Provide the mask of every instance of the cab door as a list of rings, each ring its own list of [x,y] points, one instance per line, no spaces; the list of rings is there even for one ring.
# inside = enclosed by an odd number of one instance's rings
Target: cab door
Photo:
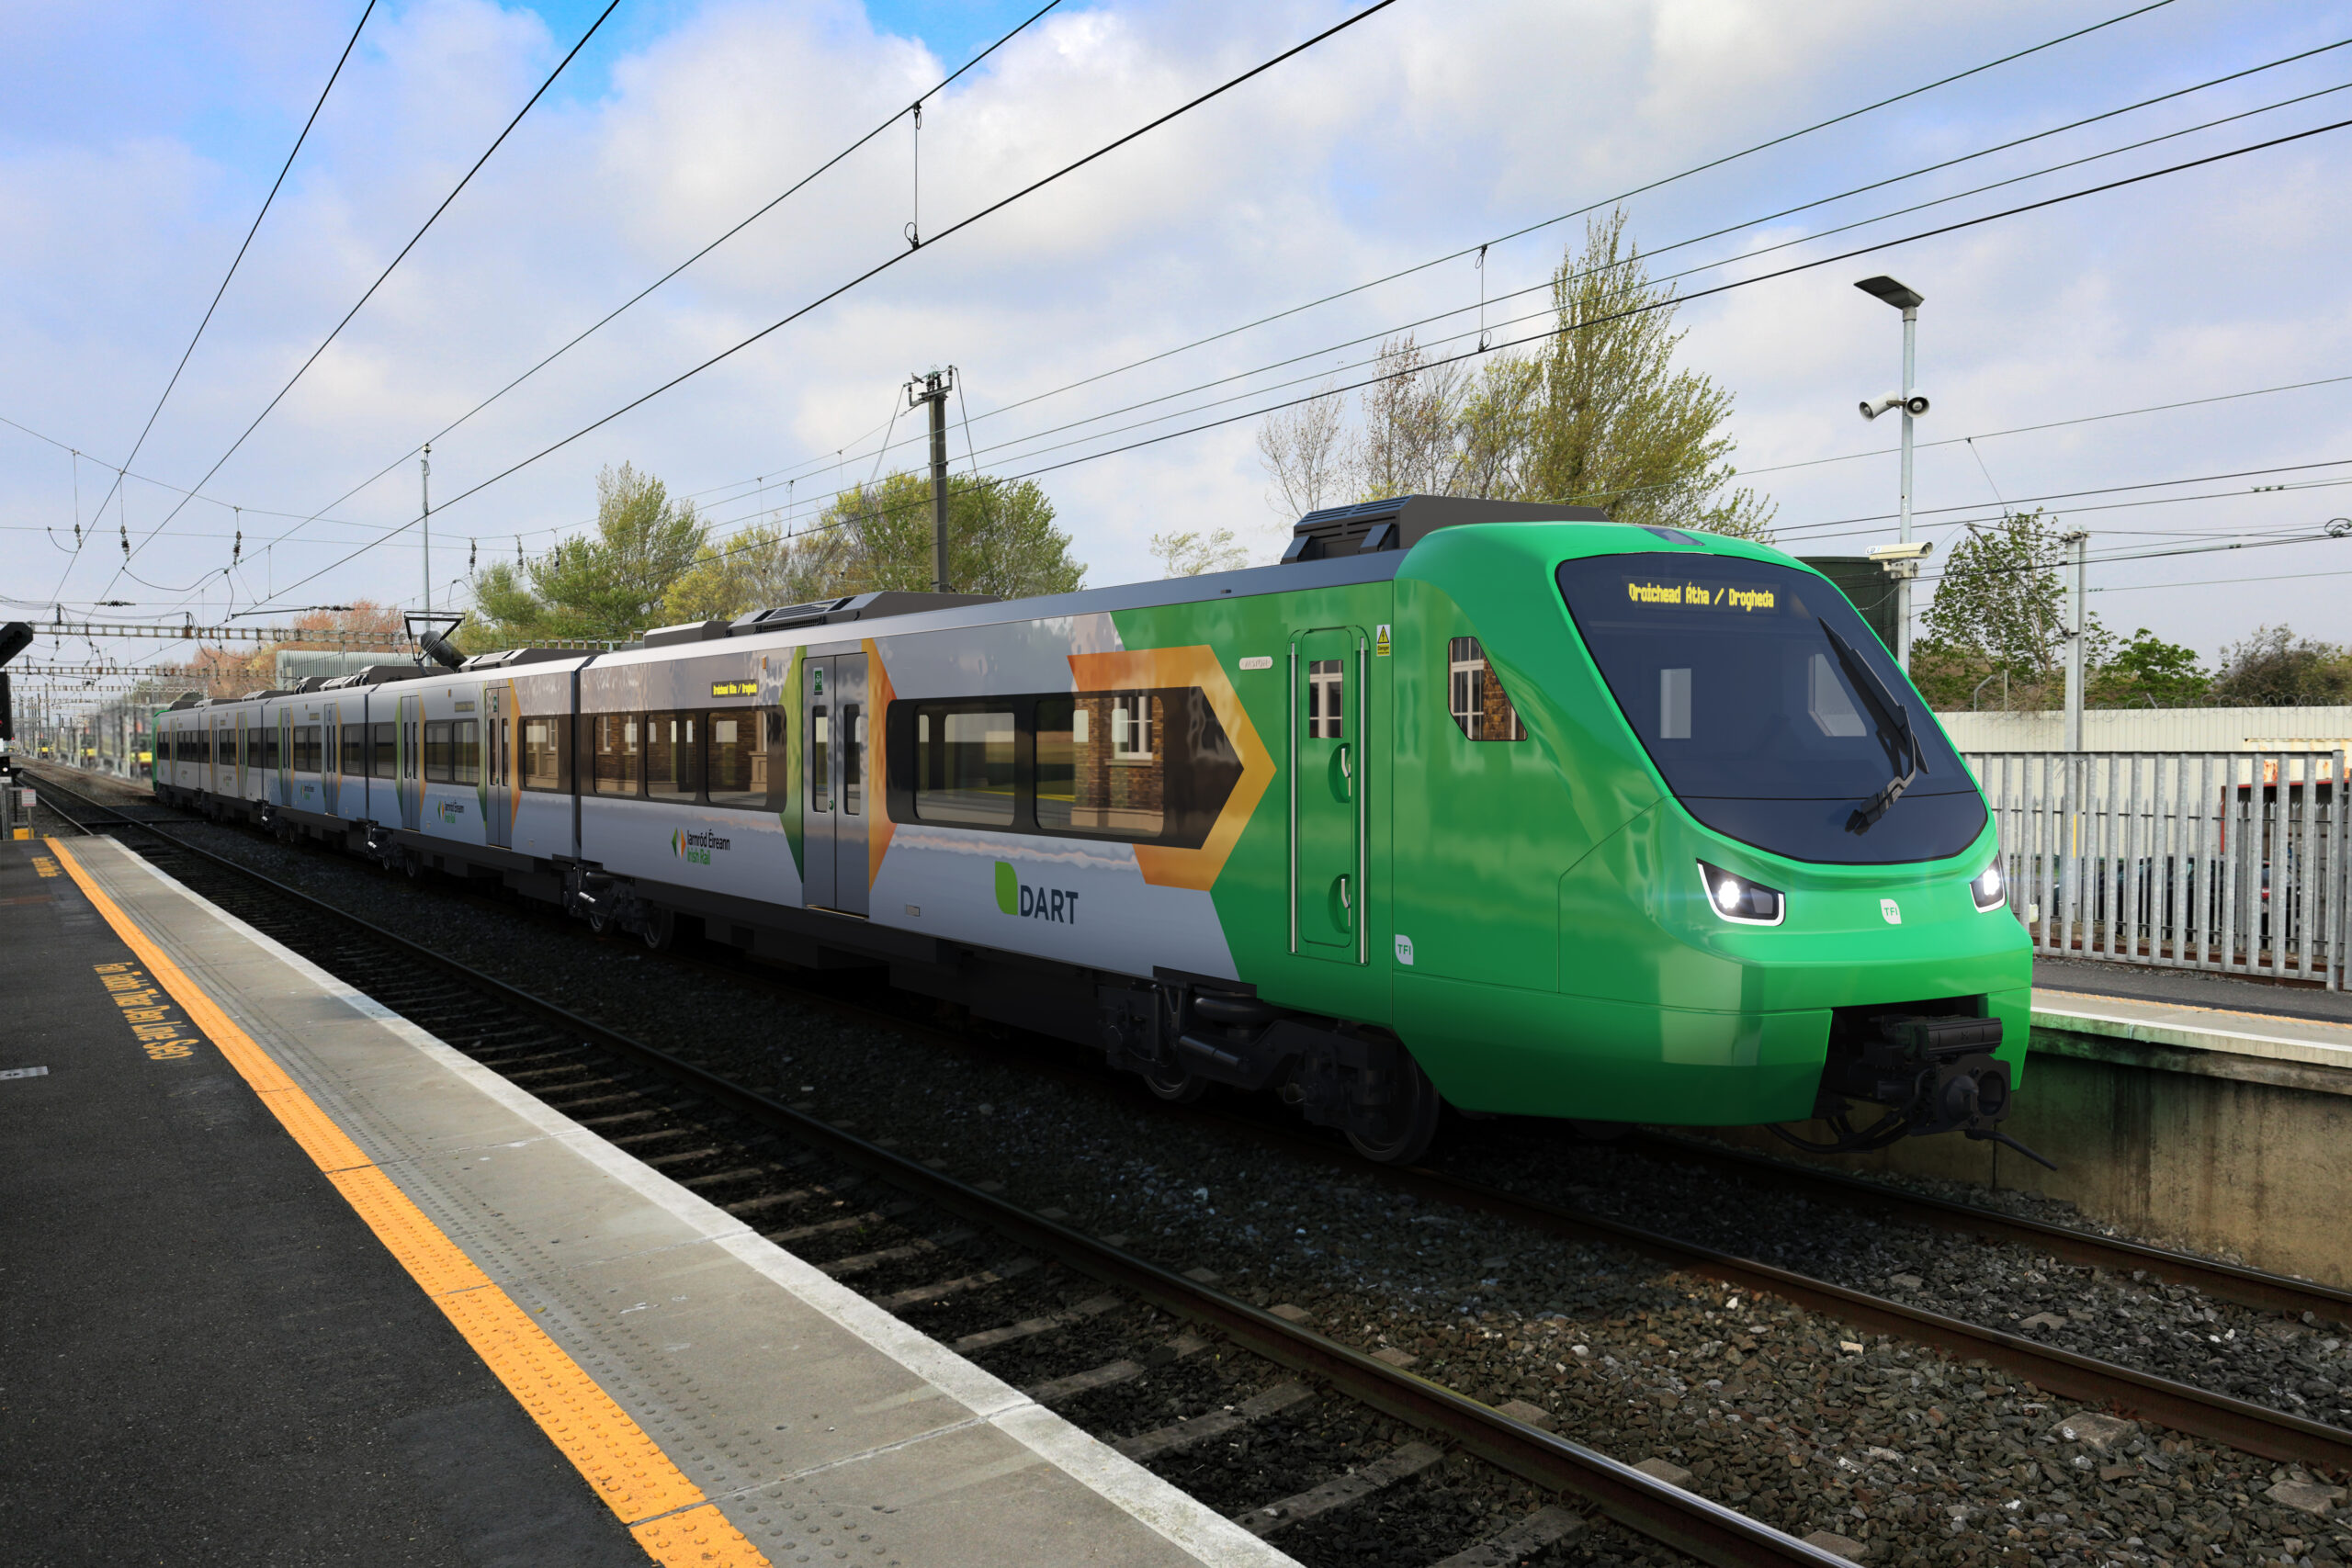
[[[866,661],[863,653],[806,658],[801,699],[806,776],[802,781],[804,853],[804,901],[808,906],[863,916],[868,912],[868,816],[877,807],[868,779]]]
[[[1365,963],[1365,728],[1368,643],[1360,626],[1322,627],[1294,634],[1290,652],[1291,701],[1288,746],[1292,854],[1293,953],[1347,963]]]

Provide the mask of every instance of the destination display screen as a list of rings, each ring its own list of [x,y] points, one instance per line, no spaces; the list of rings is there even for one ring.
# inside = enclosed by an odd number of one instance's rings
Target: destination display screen
[[[1562,564],[1557,581],[1577,629],[1616,702],[1668,786],[1699,820],[1736,840],[1798,859],[1841,863],[1883,863],[1943,858],[1964,851],[1986,821],[1981,796],[1917,694],[1839,590],[1821,578],[1776,563],[1664,552],[1587,558]],[[1892,806],[1857,830],[1856,814],[1906,771],[1913,777]]]

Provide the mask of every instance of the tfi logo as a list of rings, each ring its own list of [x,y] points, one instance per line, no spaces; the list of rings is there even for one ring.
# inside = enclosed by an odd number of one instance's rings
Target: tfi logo
[[[995,862],[995,890],[998,908],[1007,915],[1045,919],[1074,925],[1076,906],[1080,896],[1074,890],[1043,887],[1020,882],[1015,869],[1010,863]]]
[[[1880,908],[1884,921],[1891,925],[1900,925],[1902,921],[1901,910],[1896,901],[1891,898],[1882,898]]]

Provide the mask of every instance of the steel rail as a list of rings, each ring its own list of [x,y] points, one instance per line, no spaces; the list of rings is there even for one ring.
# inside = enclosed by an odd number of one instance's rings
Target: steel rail
[[[251,868],[182,840],[152,824],[115,815],[119,822],[155,831],[175,847],[256,883],[300,908],[328,916],[415,960],[470,984],[513,1008],[546,1018],[584,1040],[677,1077],[714,1100],[869,1171],[950,1213],[967,1217],[1187,1319],[1214,1325],[1244,1348],[1279,1365],[1319,1377],[1345,1395],[1386,1415],[1453,1439],[1463,1449],[1536,1484],[1575,1495],[1624,1527],[1716,1568],[1850,1568],[1846,1560],[1704,1497],[1668,1484],[1595,1450],[1544,1431],[1108,1243],[1055,1222],[759,1093],[730,1079],[564,1009]],[[60,790],[104,811],[107,806],[61,784]],[[62,810],[58,814],[89,832],[85,823]]]
[[[1921,1223],[1985,1239],[2037,1248],[2073,1262],[2126,1271],[2135,1269],[2238,1305],[2297,1315],[2306,1313],[2352,1325],[2352,1291],[2207,1258],[1890,1187],[1837,1171],[1812,1169],[1749,1152],[1716,1147],[1675,1134],[1645,1130],[1624,1144],[1657,1158],[1709,1167],[1860,1212]]]
[[[1763,1291],[1867,1328],[2003,1367],[2055,1394],[2113,1405],[2163,1425],[2275,1460],[2352,1468],[2352,1432],[2231,1396],[1892,1300],[1557,1203],[1548,1203],[1420,1166],[1374,1166],[1314,1135],[1205,1109],[1187,1113],[1350,1173],[1372,1173],[1388,1185],[1579,1241],[1605,1241],[1749,1291]],[[2346,1316],[2351,1292],[2120,1241],[1936,1199],[1917,1199],[1834,1173],[1804,1173],[1752,1156],[1725,1156],[1734,1169],[1764,1165],[1761,1175],[1832,1182],[1856,1202],[1916,1203],[1945,1224],[2035,1246],[2071,1246],[2079,1260],[2167,1269],[2199,1289],[2208,1278],[2235,1289],[2212,1292],[2248,1304]],[[956,1038],[944,1032],[809,992],[809,998],[867,1016],[874,1022]],[[1689,1141],[1646,1134],[1651,1142],[1717,1159],[1717,1152]],[[277,887],[268,877],[190,845],[185,849]]]
[[[1399,1190],[1501,1217],[1549,1234],[1619,1246],[1677,1267],[1752,1291],[1762,1291],[1870,1329],[2001,1367],[2053,1393],[2118,1408],[2161,1425],[2267,1458],[2341,1469],[2352,1468],[2352,1431],[2077,1353],[1648,1230],[1598,1214],[1529,1198],[1424,1167],[1399,1168],[1373,1165],[1317,1136],[1214,1111],[1189,1109],[1185,1113],[1334,1168],[1371,1174]],[[2102,1247],[2178,1260],[2177,1268],[2213,1270],[2252,1289],[2258,1284],[2285,1300],[2319,1300],[2331,1314],[2343,1314],[2347,1293],[2126,1243],[2107,1242],[2059,1227],[1989,1214],[1965,1204],[1948,1204],[1955,1222],[2001,1219],[2017,1227],[2016,1238],[2041,1247],[2045,1230],[2085,1250]],[[575,1027],[597,1027],[447,958],[208,852],[182,843],[182,848],[317,906],[443,966],[479,980]],[[1530,1473],[1497,1459],[1528,1478],[1589,1495],[1568,1483]],[[873,1020],[901,1030],[925,1027],[874,1011]],[[689,1064],[677,1066],[716,1085],[726,1082]],[[1849,1178],[1838,1178],[1875,1198],[1883,1191]],[[1383,1363],[1366,1361],[1385,1380],[1400,1376]],[[1310,1336],[1341,1355],[1365,1359],[1336,1343]],[[827,1125],[779,1106],[786,1114],[817,1128]],[[1685,1544],[1669,1542],[1707,1561],[1714,1560]],[[810,998],[866,1013],[862,1010],[812,994]],[[1276,1318],[1283,1334],[1305,1333]],[[1015,1214],[1023,1212],[989,1198],[988,1202]],[[1401,1408],[1388,1413],[1423,1424]],[[1182,1290],[1198,1290],[1194,1282],[1179,1278]],[[1283,1356],[1262,1349],[1269,1359],[1289,1364]],[[630,1043],[617,1049],[654,1051]],[[910,1165],[927,1179],[936,1174]],[[676,1060],[656,1051],[665,1064]]]
[[[1426,1168],[1369,1168],[1396,1188],[1570,1239],[1610,1243],[1742,1289],[1768,1293],[1871,1330],[1999,1366],[2053,1393],[2107,1406],[2267,1458],[2342,1469],[2352,1466],[2352,1431],[2009,1334],[1566,1206],[1552,1204]],[[1234,1118],[1223,1119],[1261,1139],[1331,1166],[1363,1172],[1365,1163],[1317,1138]]]

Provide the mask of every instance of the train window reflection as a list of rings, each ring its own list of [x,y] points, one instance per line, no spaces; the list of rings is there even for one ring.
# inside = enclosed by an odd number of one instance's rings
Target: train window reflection
[[[521,722],[522,739],[522,786],[527,789],[551,791],[563,789],[561,729],[563,721],[554,716],[524,718]]]
[[[395,742],[395,726],[389,722],[372,724],[373,742],[371,756],[371,776],[386,779],[393,778],[397,753]],[[254,750],[249,747],[249,758]]]
[[[690,711],[648,714],[645,757],[648,794],[654,798],[688,802],[697,798],[700,784],[697,775],[700,758],[699,733],[700,716]]]
[[[1865,732],[1864,723],[1838,673],[1833,670],[1827,655],[1816,652],[1810,658],[1808,709],[1813,721],[1826,737],[1860,737]]]
[[[638,716],[631,714],[606,714],[591,716],[594,789],[599,795],[634,795],[639,793],[640,728]]]
[[[461,784],[479,784],[481,777],[480,722],[474,719],[455,721],[451,745],[451,782]]]
[[[1470,740],[1502,742],[1524,740],[1528,733],[1478,638],[1465,637],[1448,639],[1449,709],[1461,732]]]
[[[453,777],[452,736],[452,721],[429,721],[424,725],[424,777],[429,782],[451,782]],[[297,769],[300,767],[298,735]]]
[[[1015,820],[1015,717],[1011,710],[974,710],[926,705],[916,710],[913,803],[915,815],[920,820],[982,826],[1009,826]]]

